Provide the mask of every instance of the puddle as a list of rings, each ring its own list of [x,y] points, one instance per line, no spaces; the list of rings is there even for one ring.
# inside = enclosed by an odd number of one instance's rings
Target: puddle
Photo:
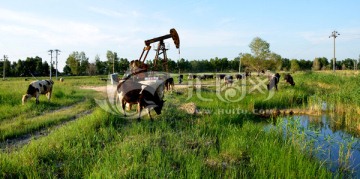
[[[339,125],[340,117],[335,117],[327,115],[318,116],[300,115],[289,117],[284,117],[284,121],[281,126],[284,127],[290,122],[298,120],[299,127],[305,130],[298,130],[305,132],[307,141],[314,141],[314,148],[321,150],[317,150],[312,154],[323,162],[329,170],[335,173],[339,171],[344,171],[345,176],[353,178],[360,178],[360,138],[350,134],[344,130],[345,126]],[[273,125],[269,125],[265,128],[273,128]],[[327,107],[324,103],[322,107]],[[339,121],[336,126],[335,121]],[[349,157],[345,156],[349,154]]]

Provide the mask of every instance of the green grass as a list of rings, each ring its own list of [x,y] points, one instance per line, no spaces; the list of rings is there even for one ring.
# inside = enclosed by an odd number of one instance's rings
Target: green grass
[[[21,148],[14,150],[0,151],[0,177],[9,178],[145,178],[314,178],[331,178],[335,176],[311,155],[311,143],[307,143],[301,135],[301,131],[292,130],[293,134],[285,137],[283,128],[277,127],[270,129],[265,128],[267,121],[259,118],[252,114],[254,109],[263,108],[267,109],[304,108],[313,103],[317,103],[317,99],[326,100],[329,104],[348,105],[358,107],[357,84],[353,84],[359,77],[312,73],[298,73],[293,75],[296,84],[294,88],[281,81],[279,89],[270,100],[263,100],[268,97],[268,93],[254,92],[246,95],[241,101],[234,103],[225,102],[218,99],[215,87],[207,87],[201,92],[184,90],[179,90],[180,93],[166,93],[166,100],[162,115],[155,116],[153,123],[146,115],[139,123],[135,120],[124,119],[122,115],[114,115],[96,107],[93,113],[79,118],[72,122],[55,129],[46,136],[32,141]],[[1,107],[7,106],[7,110],[0,109],[0,131],[7,131],[9,138],[35,130],[48,127],[68,120],[78,113],[93,108],[93,103],[90,99],[99,97],[89,90],[80,90],[79,87],[85,85],[96,86],[104,84],[98,77],[70,77],[65,79],[64,83],[55,83],[53,100],[49,103],[40,98],[40,105],[35,105],[33,100],[24,106],[20,104],[22,92],[1,92]],[[193,102],[202,110],[209,110],[210,114],[195,116],[187,114],[179,109],[180,104]],[[337,92],[330,89],[342,85],[346,85],[354,90],[349,98],[345,98],[346,90],[339,87]],[[11,79],[7,83],[25,91],[27,81],[24,86],[18,79]],[[77,103],[76,107],[58,111],[58,115],[53,115],[48,112]],[[199,96],[213,101],[202,101]],[[1,116],[7,111],[8,117]],[[11,95],[20,97],[11,99]],[[321,82],[321,86],[315,84]],[[240,96],[233,96],[234,99]],[[20,112],[12,108],[17,108]]]
[[[138,178],[143,177],[198,178],[202,177],[211,178],[224,177],[228,178],[259,177],[307,177],[316,175],[320,178],[330,177],[330,173],[317,162],[310,159],[288,141],[282,139],[282,133],[274,131],[269,132],[263,131],[263,124],[247,121],[243,123],[241,117],[224,121],[222,116],[199,118],[185,115],[174,109],[165,110],[164,115],[160,116],[153,123],[146,119],[140,122],[130,121],[105,113],[101,110],[96,110],[93,115],[84,117],[71,124],[56,130],[47,137],[34,141],[21,149],[8,154],[0,153],[1,160],[0,165],[4,177],[38,177],[42,178],[47,176],[71,178],[86,177],[108,177],[121,178],[125,177]]]
[[[0,142],[5,141],[3,140],[9,139],[20,136],[24,134],[30,133],[34,131],[38,131],[40,129],[59,124],[62,122],[68,121],[76,118],[80,114],[85,112],[90,109],[96,105],[93,100],[88,100],[88,101],[77,104],[73,106],[70,106],[71,108],[50,112],[39,116],[30,118],[23,116],[15,118],[11,120],[4,121],[0,123]]]

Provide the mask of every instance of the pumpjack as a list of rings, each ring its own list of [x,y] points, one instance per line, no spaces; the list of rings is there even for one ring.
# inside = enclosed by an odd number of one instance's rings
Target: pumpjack
[[[151,48],[151,44],[157,42],[158,42],[158,46],[157,44],[155,59],[154,57],[153,69],[156,69],[156,66],[159,60],[161,59],[161,61],[163,68],[167,73],[168,71],[168,64],[166,51],[168,50],[165,45],[164,40],[171,38],[173,39],[176,48],[179,49],[179,54],[180,52],[180,40],[177,31],[173,28],[171,29],[170,30],[170,34],[169,34],[151,39],[147,40],[145,40],[145,47],[144,47],[139,59],[135,60],[130,63],[131,69],[131,71],[133,74],[141,72],[145,72],[148,70],[148,66],[144,63],[149,52]],[[163,57],[162,59],[159,57],[162,53]]]

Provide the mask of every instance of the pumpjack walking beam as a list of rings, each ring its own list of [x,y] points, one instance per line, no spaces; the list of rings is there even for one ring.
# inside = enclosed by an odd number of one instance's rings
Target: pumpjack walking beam
[[[159,59],[159,55],[162,54],[163,54],[163,58],[162,63],[164,68],[168,73],[167,61],[167,57],[166,50],[167,50],[165,46],[164,41],[166,39],[172,38],[177,49],[181,48],[180,47],[180,40],[177,31],[173,28],[171,29],[170,30],[170,34],[169,34],[151,39],[147,40],[145,40],[145,44],[146,46],[144,47],[139,59],[142,63],[144,63],[148,54],[148,53],[151,48],[151,46],[150,46],[152,43],[159,42],[158,47],[156,50],[156,53],[154,61],[154,66],[156,66],[156,63]],[[142,58],[144,54],[145,52],[145,54],[144,58]],[[180,49],[179,52],[180,54]]]

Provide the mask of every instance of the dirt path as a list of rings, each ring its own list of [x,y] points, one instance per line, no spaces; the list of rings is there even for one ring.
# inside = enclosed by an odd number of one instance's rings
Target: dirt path
[[[57,124],[48,127],[44,127],[38,130],[33,131],[28,133],[14,138],[6,139],[5,141],[1,141],[0,144],[0,150],[5,151],[10,151],[18,149],[34,140],[44,137],[48,135],[53,131],[67,124],[76,120],[81,117],[88,115],[90,115],[93,111],[91,108],[90,110],[86,110],[79,113],[65,121],[63,121]],[[85,101],[81,101],[72,105],[63,107],[59,109],[54,110],[41,114],[43,115],[35,116],[37,117],[53,113],[60,113],[66,110],[73,108],[77,105],[84,102]],[[97,91],[101,93],[106,94],[107,90],[107,86],[85,86],[80,88],[85,89],[91,89]]]
[[[79,88],[84,89],[88,89],[97,91],[103,93],[107,93],[107,90],[108,86],[82,86]]]
[[[14,149],[20,148],[25,145],[29,143],[33,140],[36,140],[42,137],[46,136],[56,129],[57,129],[65,125],[70,122],[74,121],[81,117],[91,114],[94,111],[90,110],[85,110],[87,111],[82,111],[81,113],[77,114],[69,119],[70,120],[63,121],[58,124],[49,127],[45,127],[40,129],[20,136],[15,138],[8,139],[2,142],[0,142],[0,150],[7,151],[11,151]],[[70,108],[72,106],[69,106],[49,112],[50,113],[52,113],[62,111]]]

